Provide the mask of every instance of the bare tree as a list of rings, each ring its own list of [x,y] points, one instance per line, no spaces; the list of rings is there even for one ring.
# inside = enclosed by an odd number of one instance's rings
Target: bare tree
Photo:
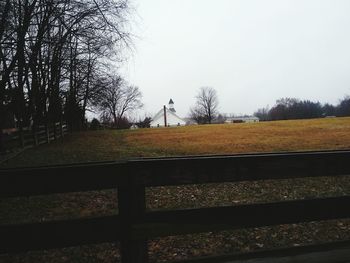
[[[267,105],[266,107],[260,108],[254,113],[254,116],[258,118],[259,118],[260,121],[266,121],[270,120],[269,112],[269,108]]]
[[[203,124],[207,123],[207,121],[204,115],[204,113],[197,105],[192,107],[191,106],[189,114],[189,118],[196,122],[198,124]]]
[[[190,117],[198,123],[207,123],[211,124],[218,112],[218,99],[217,95],[216,90],[210,87],[201,87],[198,92],[195,98],[196,98],[196,105],[190,109]]]
[[[101,90],[100,95],[95,101],[95,105],[104,117],[109,116],[109,118],[113,120],[113,123],[115,127],[119,128],[120,121],[125,117],[125,114],[129,113],[142,107],[143,105],[141,101],[142,95],[138,87],[129,85],[120,77],[119,76],[115,77],[111,77],[104,82],[104,88]]]
[[[33,130],[39,125],[59,121],[63,118],[71,123],[80,123],[81,127],[85,119],[85,113],[92,105],[91,101],[95,93],[93,89],[95,81],[101,77],[101,68],[110,61],[117,62],[121,61],[125,50],[130,49],[131,41],[129,18],[131,14],[130,0],[0,0],[0,116],[15,116],[18,127],[32,125]],[[1,134],[6,125],[4,118],[0,118],[0,149],[2,145]]]

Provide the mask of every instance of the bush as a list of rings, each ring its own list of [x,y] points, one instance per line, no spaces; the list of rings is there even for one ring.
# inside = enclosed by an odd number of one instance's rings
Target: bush
[[[93,118],[90,124],[90,129],[93,130],[98,130],[101,126],[99,120],[98,120],[95,118]]]
[[[132,125],[126,117],[121,117],[123,118],[118,119],[116,124],[114,124],[114,127],[118,129],[129,129],[131,126]]]
[[[152,120],[152,118],[150,117],[145,117],[144,120],[138,120],[140,121],[135,124],[140,128],[150,128],[150,124]]]

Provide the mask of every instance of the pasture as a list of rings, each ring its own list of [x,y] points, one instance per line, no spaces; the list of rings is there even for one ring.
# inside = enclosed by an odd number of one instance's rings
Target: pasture
[[[27,151],[6,163],[1,167],[32,166],[64,163],[111,160],[138,157],[214,154],[227,154],[253,152],[300,151],[338,149],[350,149],[350,118],[326,119],[269,122],[248,124],[206,125],[198,126],[120,131],[103,130],[74,133],[59,141]],[[151,187],[146,190],[147,209],[152,210],[172,208],[188,208],[232,205],[259,202],[345,195],[350,194],[350,181],[348,175],[335,178],[325,178],[291,179],[278,181],[270,180],[250,182],[163,187]],[[272,247],[289,246],[350,238],[350,220],[345,220],[330,221],[229,231],[213,232],[191,235],[162,238],[150,241],[151,260],[185,259],[189,257],[236,251],[245,251]],[[117,197],[114,190],[81,193],[59,194],[42,197],[7,199],[0,200],[0,210],[7,212],[1,213],[0,223],[6,223],[44,221],[60,218],[87,217],[98,215],[108,215],[117,213],[116,203]],[[112,244],[39,252],[32,252],[22,255],[0,257],[0,261],[39,262],[47,261],[54,262],[110,262],[119,257]]]
[[[340,149],[350,149],[350,118],[327,118],[323,119],[299,120],[252,123],[205,125],[167,128],[138,129],[134,130],[103,130],[72,133],[61,141],[54,142],[49,145],[44,145],[27,151],[8,162],[2,164],[3,167],[27,166],[94,161],[114,160],[137,157],[153,157],[183,155],[226,154],[257,152],[273,152],[319,150]]]

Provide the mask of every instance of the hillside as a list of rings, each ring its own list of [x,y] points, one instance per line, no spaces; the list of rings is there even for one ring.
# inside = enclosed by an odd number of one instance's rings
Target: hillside
[[[7,163],[2,164],[3,167],[14,166],[30,166],[61,163],[70,163],[91,161],[114,160],[124,158],[180,155],[227,154],[253,152],[300,151],[312,150],[345,149],[350,149],[350,118],[328,118],[326,119],[298,120],[253,123],[208,125],[130,130],[109,130],[91,131],[74,133],[59,141],[33,149],[28,150]]]

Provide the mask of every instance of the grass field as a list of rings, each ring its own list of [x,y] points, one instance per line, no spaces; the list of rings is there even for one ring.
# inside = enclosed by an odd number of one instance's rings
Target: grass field
[[[113,160],[124,158],[181,155],[216,154],[222,154],[258,152],[295,151],[337,149],[350,149],[350,118],[328,118],[327,119],[297,120],[255,123],[247,124],[231,124],[191,126],[182,127],[128,130],[105,130],[74,133],[65,138],[63,142],[59,141],[33,149],[27,151],[8,162],[2,164],[3,167],[10,166],[30,166],[61,163],[68,163],[92,161]]]
[[[331,118],[310,120],[267,122],[248,124],[210,125],[168,128],[129,130],[125,131],[105,130],[74,133],[59,141],[28,150],[0,166],[4,167],[29,166],[64,163],[110,160],[138,157],[211,154],[223,154],[255,152],[295,151],[341,149],[350,149],[350,118]],[[345,195],[350,195],[350,178],[346,176],[335,178],[318,178],[287,180],[231,183],[168,187],[155,187],[146,189],[147,209],[190,208],[196,207],[233,205],[249,203]],[[332,240],[350,238],[350,219],[333,221],[239,230],[198,234],[157,239],[149,242],[151,260],[183,259],[188,257],[282,246],[290,246]],[[45,221],[60,218],[85,217],[117,213],[117,196],[114,190],[11,199],[0,199],[0,224],[18,222]],[[119,255],[113,244],[28,253],[16,256],[0,256],[0,262],[115,262]]]

